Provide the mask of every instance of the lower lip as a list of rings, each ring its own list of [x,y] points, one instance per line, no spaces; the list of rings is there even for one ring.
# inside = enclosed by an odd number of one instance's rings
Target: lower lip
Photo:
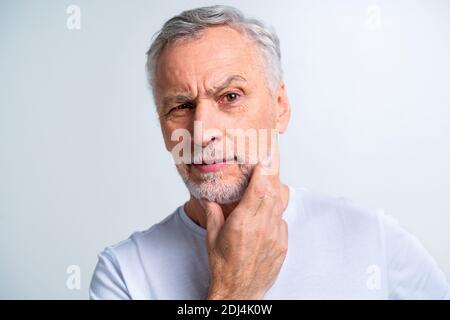
[[[223,162],[222,163],[206,164],[193,164],[193,168],[194,167],[199,171],[203,173],[216,172],[225,168],[228,164]]]

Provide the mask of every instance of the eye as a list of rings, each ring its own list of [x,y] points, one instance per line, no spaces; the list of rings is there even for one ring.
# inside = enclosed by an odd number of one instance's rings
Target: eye
[[[221,100],[225,100],[222,102],[227,102],[229,103],[234,102],[239,99],[240,95],[238,93],[234,92],[230,92],[226,94],[225,94]]]
[[[190,103],[183,103],[169,110],[168,114],[171,114],[173,112],[179,111],[181,112],[186,109],[192,109],[193,107],[194,106]]]
[[[182,109],[189,108],[193,107],[191,105],[187,103],[183,103],[183,104],[177,106],[176,109],[180,110]]]

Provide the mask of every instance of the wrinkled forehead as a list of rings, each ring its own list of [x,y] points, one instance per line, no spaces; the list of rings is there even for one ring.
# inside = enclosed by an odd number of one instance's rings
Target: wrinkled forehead
[[[256,78],[260,77],[262,70],[262,62],[260,53],[255,43],[249,39],[239,31],[227,26],[211,27],[203,30],[199,38],[169,44],[164,50],[159,59],[155,74],[155,83],[157,91],[161,94],[184,92],[188,91],[195,95],[216,86],[219,82],[231,75],[241,75],[250,83]]]

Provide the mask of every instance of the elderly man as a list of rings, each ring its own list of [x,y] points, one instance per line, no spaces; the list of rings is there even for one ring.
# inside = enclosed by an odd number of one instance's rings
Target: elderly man
[[[90,295],[92,299],[277,299],[323,298],[391,299],[406,298],[446,298],[449,292],[447,280],[434,261],[415,238],[399,227],[393,219],[380,213],[361,208],[344,199],[314,193],[305,189],[295,189],[282,183],[279,179],[277,137],[287,129],[290,116],[290,107],[282,77],[281,58],[278,36],[260,21],[246,18],[235,8],[223,6],[212,6],[185,11],[166,22],[153,42],[148,53],[147,69],[166,147],[174,157],[177,168],[191,195],[189,200],[161,222],[142,232],[136,232],[126,240],[106,248],[101,254],[91,282]],[[244,147],[238,148],[235,143],[244,131]]]

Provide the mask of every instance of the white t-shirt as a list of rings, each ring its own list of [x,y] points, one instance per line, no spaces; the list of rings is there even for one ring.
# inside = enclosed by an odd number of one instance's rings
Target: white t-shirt
[[[291,186],[288,205],[283,215],[288,224],[288,252],[276,281],[264,298],[271,299],[441,299],[450,297],[449,285],[445,276],[432,258],[415,238],[400,227],[393,218],[382,213],[364,209],[345,199],[323,195],[304,189],[295,190]],[[208,257],[205,242],[206,230],[192,221],[181,206],[164,220],[145,231],[133,233],[128,239],[107,248],[101,253],[90,286],[90,299],[205,299],[209,285]]]

